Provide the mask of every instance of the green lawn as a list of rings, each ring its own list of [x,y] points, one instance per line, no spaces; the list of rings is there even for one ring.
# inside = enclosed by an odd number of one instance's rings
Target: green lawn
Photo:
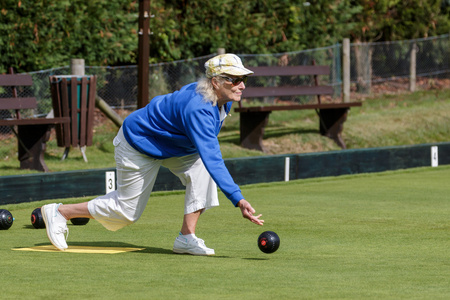
[[[44,229],[33,229],[30,222],[30,215],[33,209],[49,201],[2,206],[13,213],[15,221],[11,229],[0,232],[0,243],[2,298],[15,299],[271,299],[447,299],[450,294],[450,218],[450,165],[436,168],[422,168],[374,174],[366,174],[244,186],[243,193],[267,222],[261,228],[241,218],[239,209],[235,208],[221,195],[221,206],[206,212],[200,219],[197,232],[216,253],[215,257],[199,257],[171,254],[172,245],[181,225],[184,197],[182,192],[154,193],[142,217],[137,223],[116,232],[109,232],[94,220],[84,226],[70,226],[69,246],[110,246],[143,247],[143,251],[118,254],[84,254],[11,251],[15,248],[49,244]],[[279,233],[281,244],[279,250],[272,254],[264,254],[257,248],[257,238],[264,229]],[[82,201],[87,199],[65,199],[64,203]]]

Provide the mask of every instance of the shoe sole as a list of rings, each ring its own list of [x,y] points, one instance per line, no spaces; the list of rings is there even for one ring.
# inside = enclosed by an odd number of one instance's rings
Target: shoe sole
[[[215,255],[215,253],[209,254],[206,253],[202,254],[198,253],[194,253],[188,252],[184,250],[181,250],[173,249],[173,253],[178,254],[186,254],[198,256],[211,256]]]
[[[53,243],[51,237],[50,239],[49,226],[46,224],[48,223],[46,214],[45,209],[42,209],[41,207],[41,214],[43,218],[43,220],[46,226],[46,232],[49,240],[55,248],[56,248],[61,251],[65,251],[65,249],[64,248],[60,248]]]

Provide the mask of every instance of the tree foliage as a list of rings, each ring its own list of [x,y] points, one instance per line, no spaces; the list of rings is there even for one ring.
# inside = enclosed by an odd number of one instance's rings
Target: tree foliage
[[[138,8],[135,2],[124,1],[80,0],[60,0],[56,1],[42,0],[0,0],[0,72],[5,72],[8,67],[13,67],[18,71],[29,71],[62,66],[68,64],[71,58],[84,58],[89,65],[104,65],[135,61],[137,40],[136,36],[138,15]]]
[[[405,39],[412,39],[448,33],[450,29],[450,1],[446,0],[376,0],[350,0],[351,4],[357,7],[361,7],[361,12],[353,16],[358,26],[350,32],[352,39],[357,42],[389,41]]]
[[[202,56],[216,52],[218,48],[225,48],[228,52],[255,54],[284,52],[328,46],[341,41],[348,36],[354,41],[384,41],[425,37],[449,32],[450,0],[310,0],[253,0],[152,0],[150,13],[155,16],[150,23],[153,34],[150,38],[150,52],[151,62],[170,61]],[[42,0],[0,0],[0,73],[5,72],[9,66],[19,71],[30,71],[67,65],[71,58],[84,58],[87,65],[103,65],[136,64],[138,51],[138,0],[60,0],[56,1]]]
[[[280,0],[276,1],[262,0],[249,1],[239,0],[179,1],[160,1],[151,1],[154,8],[155,19],[152,23],[154,34],[151,44],[151,55],[157,61],[199,56],[216,52],[217,48],[225,48],[228,52],[255,54],[291,51],[326,46],[340,41],[342,37],[356,25],[351,21],[354,13],[359,12],[359,8],[351,7],[349,1],[343,1],[317,0],[312,4],[303,0]]]

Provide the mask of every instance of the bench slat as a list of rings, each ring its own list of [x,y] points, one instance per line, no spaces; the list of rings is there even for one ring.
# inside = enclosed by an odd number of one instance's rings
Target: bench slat
[[[269,66],[249,67],[249,69],[255,73],[250,76],[287,76],[310,75],[330,75],[330,70],[329,66],[307,65],[301,66]]]
[[[361,102],[350,102],[348,103],[338,103],[316,104],[290,105],[286,105],[264,106],[257,106],[249,107],[235,108],[235,112],[268,112],[272,111],[293,110],[316,109],[327,109],[346,108],[359,106],[363,106]]]
[[[334,92],[333,87],[329,86],[280,86],[278,87],[250,87],[246,88],[243,92],[243,97],[249,97],[247,98],[255,97],[278,96],[285,96],[308,95],[332,95]]]
[[[31,86],[32,84],[32,79],[31,75],[19,74],[0,74],[0,86]]]
[[[0,126],[4,126],[23,125],[34,125],[53,124],[69,123],[71,118],[67,117],[61,117],[59,118],[44,118],[22,119],[6,119],[0,120]]]
[[[17,109],[33,109],[37,107],[37,102],[35,97],[27,97],[23,98],[0,98],[0,110]]]

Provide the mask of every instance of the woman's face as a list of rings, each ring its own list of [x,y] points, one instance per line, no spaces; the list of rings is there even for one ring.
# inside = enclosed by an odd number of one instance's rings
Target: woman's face
[[[221,77],[221,79],[214,78],[213,83],[216,93],[218,97],[218,105],[221,106],[230,101],[240,102],[243,90],[245,89],[246,76],[236,76],[223,74],[216,77]]]

